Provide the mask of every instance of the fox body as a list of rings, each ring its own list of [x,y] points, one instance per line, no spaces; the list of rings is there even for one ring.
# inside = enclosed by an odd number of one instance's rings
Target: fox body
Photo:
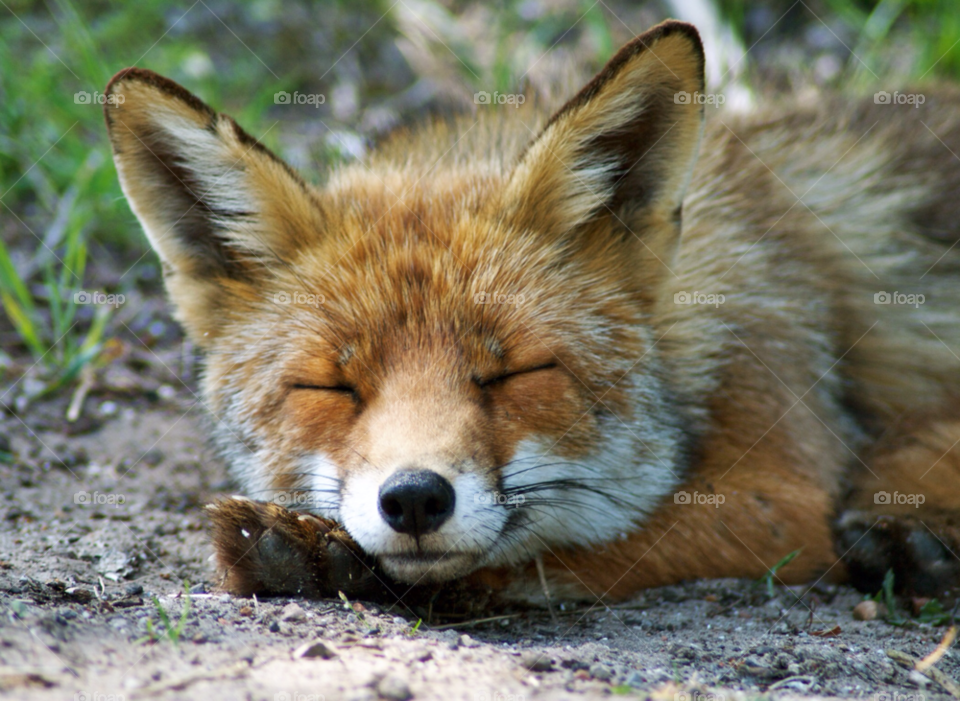
[[[928,90],[922,106],[824,98],[813,104],[761,108],[747,116],[704,112],[701,102],[677,97],[703,93],[703,53],[695,28],[669,21],[634,39],[582,90],[554,112],[534,100],[397,132],[366,158],[333,171],[322,188],[310,185],[233,122],[170,81],[140,68],[121,71],[107,87],[106,118],[123,190],[161,260],[178,319],[207,355],[203,391],[220,447],[245,495],[334,521],[385,576],[410,585],[476,578],[509,598],[535,600],[543,589],[534,562],[557,597],[627,597],[639,589],[698,577],[758,577],[790,551],[803,550],[780,574],[786,582],[849,574],[867,584],[899,557],[944,574],[915,584],[941,586],[955,573],[944,551],[909,552],[907,514],[949,514],[960,505],[955,391],[960,385],[960,197],[960,96],[947,87]],[[924,523],[946,548],[953,533],[947,516]],[[903,498],[924,494],[921,513]]]

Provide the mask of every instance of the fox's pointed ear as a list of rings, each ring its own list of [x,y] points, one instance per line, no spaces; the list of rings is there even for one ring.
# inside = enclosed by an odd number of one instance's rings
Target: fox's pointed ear
[[[122,189],[163,264],[167,289],[188,332],[201,344],[215,336],[225,315],[217,312],[237,300],[224,299],[230,296],[256,297],[256,282],[271,266],[280,265],[294,254],[304,233],[320,229],[321,212],[307,184],[290,168],[240,128],[232,118],[216,112],[179,85],[146,69],[127,69],[115,75],[105,90],[105,118]]]
[[[516,213],[522,227],[562,236],[605,218],[634,230],[654,256],[670,255],[678,240],[681,202],[698,152],[703,122],[703,108],[696,97],[704,88],[704,55],[699,35],[692,25],[669,20],[640,35],[622,48],[592,81],[554,115],[522,157],[512,175],[506,191],[506,207]]]

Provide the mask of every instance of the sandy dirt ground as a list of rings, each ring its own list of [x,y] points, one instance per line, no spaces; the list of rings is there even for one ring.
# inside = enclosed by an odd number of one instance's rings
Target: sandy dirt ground
[[[759,697],[818,696],[923,701],[949,697],[943,686],[915,675],[888,655],[892,649],[920,659],[936,648],[945,630],[911,621],[902,626],[852,619],[852,608],[864,597],[843,586],[776,587],[772,598],[763,584],[747,581],[711,581],[652,590],[628,604],[581,606],[557,611],[555,620],[545,611],[507,611],[487,622],[418,621],[425,615],[399,602],[394,606],[286,599],[238,599],[217,591],[202,504],[233,489],[223,465],[204,443],[206,417],[191,382],[178,383],[180,352],[156,352],[151,389],[126,395],[118,391],[91,396],[82,422],[68,426],[63,419],[69,396],[42,402],[0,421],[0,434],[11,459],[0,467],[3,495],[0,546],[0,697],[91,701],[149,698],[249,699],[279,701],[354,699],[512,701],[625,694],[682,701],[726,701]],[[945,675],[960,677],[960,659],[951,651],[936,665]]]

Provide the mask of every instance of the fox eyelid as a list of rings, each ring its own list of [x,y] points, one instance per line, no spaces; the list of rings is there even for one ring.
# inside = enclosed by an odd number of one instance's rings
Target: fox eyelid
[[[292,385],[292,389],[314,390],[318,390],[336,392],[356,396],[356,389],[348,385],[328,386],[316,385],[301,383],[296,383]]]
[[[505,373],[495,377],[487,379],[475,378],[475,383],[482,389],[495,384],[501,383],[513,377],[520,375],[528,374],[545,370],[553,369],[557,367],[557,363],[552,362],[537,366],[515,371]]]

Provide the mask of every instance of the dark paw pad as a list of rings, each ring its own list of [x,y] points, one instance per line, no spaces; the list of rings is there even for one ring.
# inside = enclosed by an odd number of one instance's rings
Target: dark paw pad
[[[211,521],[213,543],[224,588],[234,594],[248,596],[254,593],[298,595],[308,597],[335,597],[341,591],[349,595],[372,595],[384,588],[374,571],[375,565],[337,523],[310,515],[293,512],[275,504],[235,497],[209,505],[207,511]]]
[[[897,593],[915,596],[940,596],[960,584],[960,559],[953,553],[959,553],[960,529],[948,519],[933,517],[922,519],[916,517],[879,515],[866,512],[846,512],[836,524],[837,550],[848,569],[852,584],[861,591],[873,593],[881,589],[886,572],[892,569],[894,573],[894,588]]]

